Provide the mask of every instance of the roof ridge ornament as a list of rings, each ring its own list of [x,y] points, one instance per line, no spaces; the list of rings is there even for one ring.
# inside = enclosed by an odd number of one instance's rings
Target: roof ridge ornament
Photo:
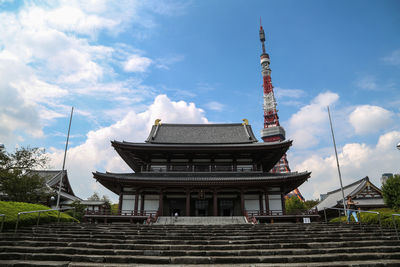
[[[249,125],[249,123],[248,119],[245,118],[241,120],[243,121],[242,125]]]
[[[154,123],[155,126],[157,126],[161,124],[161,119],[156,119]]]

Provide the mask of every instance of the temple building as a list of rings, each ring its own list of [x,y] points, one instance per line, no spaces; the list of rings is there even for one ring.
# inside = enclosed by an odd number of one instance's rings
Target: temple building
[[[133,171],[132,173],[93,173],[95,179],[113,192],[119,195],[119,216],[128,215],[135,219],[154,213],[158,216],[169,216],[177,214],[181,216],[251,216],[259,220],[265,220],[285,215],[285,195],[294,190],[310,177],[310,172],[291,172],[285,155],[293,141],[285,139],[285,132],[279,123],[271,78],[270,59],[265,50],[265,34],[260,26],[260,37],[263,51],[260,62],[262,67],[264,95],[264,126],[261,132],[261,142],[254,136],[252,128],[244,118],[243,123],[231,124],[164,124],[157,119],[144,143],[112,141],[112,145],[121,157]]]
[[[289,140],[273,142],[258,142],[248,122],[244,118],[244,123],[230,124],[162,124],[157,119],[144,143],[139,143],[112,141],[112,145],[121,157],[134,172],[130,173],[93,173],[95,179],[110,190],[119,195],[119,204],[120,214],[144,215],[155,211],[160,216],[170,216],[176,213],[182,216],[242,216],[248,213],[259,217],[280,216],[285,215],[284,200],[284,195],[296,188],[310,177],[310,172],[303,172],[271,173],[270,171],[282,157],[293,142]]]
[[[369,176],[363,178],[343,187],[343,193],[346,200],[348,196],[351,196],[355,204],[356,209],[368,210],[378,208],[383,208],[387,207],[384,202],[382,191],[370,181]],[[317,210],[321,213],[323,212],[324,208],[343,208],[343,197],[342,193],[341,188],[336,189],[321,195],[321,201],[316,206]]]

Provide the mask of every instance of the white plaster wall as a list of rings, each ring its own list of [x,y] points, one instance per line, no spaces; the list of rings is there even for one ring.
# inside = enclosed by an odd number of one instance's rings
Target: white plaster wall
[[[278,211],[282,212],[282,208],[281,195],[279,194],[270,194],[272,195],[268,195],[269,201],[269,208],[272,212],[277,211]]]
[[[159,207],[159,196],[157,195],[145,195],[144,198],[144,210],[147,211],[157,211]]]
[[[123,195],[122,198],[122,211],[132,211],[134,210],[135,202],[135,195]]]
[[[244,202],[245,210],[258,210],[260,209],[259,200],[259,195],[255,194],[253,195],[244,195]]]

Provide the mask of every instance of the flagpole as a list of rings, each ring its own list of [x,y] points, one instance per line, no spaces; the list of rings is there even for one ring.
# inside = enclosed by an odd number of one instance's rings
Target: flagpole
[[[342,194],[343,206],[345,215],[346,217],[346,212],[345,197],[343,187],[342,180],[339,163],[337,152],[336,145],[333,128],[332,123],[329,106],[327,106],[328,113],[330,124],[331,131],[332,135],[333,142],[335,153],[337,166],[340,183],[341,190]]]
[[[61,175],[58,192],[57,202],[56,209],[59,209],[60,199],[60,195],[62,186],[62,182],[64,175],[65,164],[67,151],[69,139],[71,125],[73,113],[74,108],[72,106],[70,118],[68,131],[66,143],[65,148],[63,163],[62,168]]]

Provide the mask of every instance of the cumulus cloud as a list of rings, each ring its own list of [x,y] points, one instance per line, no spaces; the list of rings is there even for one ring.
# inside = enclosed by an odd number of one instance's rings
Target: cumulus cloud
[[[314,146],[319,143],[319,137],[325,133],[326,133],[327,129],[324,125],[328,125],[327,106],[332,104],[336,102],[339,98],[338,94],[330,92],[326,92],[320,94],[313,99],[310,104],[303,107],[296,113],[291,116],[288,122],[287,133],[287,138],[295,140],[294,146],[298,148],[305,148]]]
[[[25,1],[14,11],[0,10],[0,19],[0,139],[5,143],[13,145],[27,134],[36,137],[43,137],[43,127],[50,124],[57,118],[67,115],[65,103],[88,95],[110,100],[123,97],[139,102],[154,96],[153,89],[139,81],[123,78],[115,82],[120,76],[114,67],[125,63],[126,71],[144,72],[152,64],[152,60],[144,57],[136,56],[128,57],[133,54],[137,54],[129,45],[121,44],[111,46],[99,44],[98,37],[100,33],[108,35],[117,35],[130,27],[132,34],[138,35],[140,31],[148,33],[148,29],[155,26],[152,16],[156,14],[174,15],[174,9],[184,11],[184,5],[171,3],[166,10],[166,4],[162,3],[163,8],[159,11],[151,8],[152,3],[133,0],[110,1],[102,0],[92,1],[61,0],[57,1]],[[93,111],[85,111],[89,115]]]
[[[91,131],[87,134],[86,139],[83,144],[70,148],[68,152],[67,167],[74,192],[79,196],[85,198],[91,195],[94,189],[102,194],[108,194],[116,202],[116,196],[110,192],[94,181],[91,172],[96,171],[131,172],[130,168],[123,162],[118,154],[111,147],[110,140],[124,140],[134,142],[142,142],[146,139],[155,119],[160,118],[163,123],[208,123],[203,110],[195,106],[195,103],[188,103],[184,101],[172,101],[165,95],[158,95],[150,106],[145,111],[141,112],[130,111],[120,120],[109,126]],[[61,166],[62,161],[63,151],[52,148],[49,155],[53,167]]]
[[[394,173],[399,172],[400,152],[396,149],[396,145],[400,139],[400,131],[393,131],[381,135],[375,145],[369,145],[362,143],[352,143],[346,144],[338,150],[338,156],[340,164],[343,182],[344,185],[349,184],[366,176],[368,176],[375,185],[380,186],[380,178],[383,173],[391,172]],[[335,157],[333,153],[327,156],[323,156],[319,155],[314,152],[310,152],[308,157],[291,161],[293,169],[300,171],[307,170],[312,171],[312,175],[311,179],[300,187],[300,190],[306,194],[306,198],[318,198],[322,194],[340,187]]]
[[[394,114],[390,111],[378,106],[363,105],[355,108],[355,109],[349,116],[349,120],[354,129],[357,134],[364,134],[377,132],[382,130],[389,126],[393,123],[393,118]]]
[[[123,63],[123,67],[125,71],[130,72],[146,72],[148,68],[152,63],[152,61],[151,59],[146,57],[142,57],[138,55],[131,55],[128,59],[128,60]]]

